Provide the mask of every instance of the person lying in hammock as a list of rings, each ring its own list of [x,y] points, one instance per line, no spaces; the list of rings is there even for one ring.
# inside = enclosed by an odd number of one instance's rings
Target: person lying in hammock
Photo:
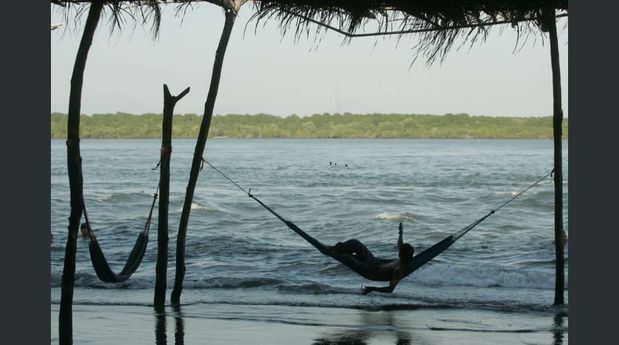
[[[373,287],[371,286],[363,287],[362,294],[367,294],[371,292],[378,292],[391,293],[395,288],[399,281],[410,273],[407,273],[412,261],[414,253],[414,249],[412,245],[403,242],[403,226],[400,222],[397,245],[399,253],[399,258],[390,260],[377,258],[371,253],[364,244],[357,240],[353,239],[343,242],[339,242],[334,246],[329,247],[330,255],[331,256],[356,272],[370,280],[381,281],[389,281],[389,285],[385,287]]]
[[[432,247],[419,255],[423,257],[418,261],[413,262],[414,249],[412,245],[402,242],[403,227],[401,222],[399,226],[399,235],[397,244],[399,253],[399,259],[383,259],[375,257],[360,241],[353,239],[343,242],[338,242],[334,246],[326,245],[308,234],[292,222],[284,218],[253,195],[250,190],[247,194],[288,226],[292,230],[325,255],[331,257],[365,278],[374,281],[389,281],[389,287],[364,287],[362,293],[366,294],[374,291],[379,292],[392,293],[398,282],[445,249],[453,242],[453,235],[437,244],[444,249]],[[440,246],[447,241],[448,244]]]

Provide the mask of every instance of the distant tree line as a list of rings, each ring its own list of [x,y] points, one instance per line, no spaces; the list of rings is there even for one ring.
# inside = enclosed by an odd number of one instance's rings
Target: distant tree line
[[[246,115],[233,114],[213,116],[209,137],[251,138],[492,138],[543,139],[552,138],[552,117],[506,117],[472,116],[464,114],[429,115],[401,114],[316,114],[304,117],[293,115],[284,118],[268,114]],[[161,138],[161,114],[148,113],[139,115],[120,113],[107,114],[81,115],[81,138]],[[196,138],[202,117],[194,114],[174,115],[173,137]],[[66,138],[67,114],[51,113],[51,138]],[[568,119],[563,122],[563,134],[567,137]]]

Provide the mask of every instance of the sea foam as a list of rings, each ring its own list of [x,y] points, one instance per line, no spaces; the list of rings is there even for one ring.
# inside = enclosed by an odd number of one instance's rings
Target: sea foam
[[[402,219],[401,215],[386,213],[381,213],[375,216],[376,219],[391,221],[398,221]]]

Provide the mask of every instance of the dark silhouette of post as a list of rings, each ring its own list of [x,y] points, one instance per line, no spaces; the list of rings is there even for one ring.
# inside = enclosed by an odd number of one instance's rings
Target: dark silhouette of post
[[[183,207],[179,224],[179,228],[177,237],[176,268],[174,286],[171,297],[171,302],[175,304],[180,303],[180,298],[185,271],[185,243],[188,221],[190,213],[193,196],[202,161],[205,145],[210,127],[214,106],[217,95],[223,62],[226,49],[238,10],[238,6],[236,9],[225,9],[225,22],[223,30],[216,53],[209,90],[205,104],[204,113],[197,140]]]
[[[174,304],[172,308],[174,312],[175,326],[175,345],[184,345],[184,335],[185,333],[184,328],[184,324],[183,315],[181,310],[181,306],[178,304]]]
[[[160,190],[158,222],[157,256],[155,285],[154,304],[155,311],[163,312],[165,304],[165,296],[167,285],[168,238],[168,216],[169,196],[170,162],[172,150],[172,137],[173,115],[175,104],[181,99],[190,91],[189,87],[177,96],[172,96],[166,84],[163,85],[164,97],[164,104],[162,126],[162,141],[161,152],[159,192]]]
[[[551,5],[544,9],[543,16],[543,24],[545,31],[548,31],[550,43],[550,48],[552,72],[553,100],[553,127],[554,149],[554,187],[555,191],[554,195],[555,211],[555,259],[556,269],[554,305],[560,305],[564,304],[564,245],[565,237],[563,229],[563,195],[562,164],[562,127],[563,113],[561,103],[560,67],[558,43],[555,12]]]
[[[155,345],[167,345],[167,334],[166,315],[165,311],[155,313]]]
[[[563,345],[566,330],[564,324],[564,319],[567,315],[567,313],[563,312],[559,312],[553,318],[554,322],[553,327],[553,338],[554,340],[553,345]]]
[[[103,6],[103,1],[93,0],[90,6],[82,37],[79,45],[73,70],[71,80],[67,127],[67,162],[70,191],[70,212],[68,230],[68,236],[66,245],[62,278],[61,287],[61,298],[59,314],[59,344],[72,344],[72,307],[74,284],[76,249],[76,245],[80,221],[83,211],[83,181],[79,141],[80,137],[79,132],[83,78],[88,54],[97,25],[99,21]]]

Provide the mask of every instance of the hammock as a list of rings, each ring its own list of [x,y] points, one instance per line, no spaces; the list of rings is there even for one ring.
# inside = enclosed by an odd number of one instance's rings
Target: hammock
[[[307,234],[294,223],[284,218],[257,198],[251,194],[251,188],[248,192],[206,160],[202,158],[202,161],[210,166],[225,178],[257,202],[284,223],[292,230],[325,255],[331,257],[340,262],[368,280],[383,281],[389,281],[392,276],[381,275],[368,269],[364,263],[360,262],[350,255],[344,254],[334,250],[329,246],[325,245],[316,239]],[[406,276],[412,273],[446,250],[454,243],[464,235],[497,211],[546,178],[554,173],[554,169],[526,188],[518,193],[498,207],[490,211],[485,215],[458,231],[454,233],[418,254],[413,257],[412,264],[403,276]],[[379,262],[390,262],[388,260],[373,258]]]
[[[389,281],[392,275],[382,275],[367,269],[365,264],[353,258],[352,256],[333,250],[331,246],[325,245],[309,235],[292,222],[284,218],[277,213],[254,196],[248,193],[248,195],[283,222],[292,230],[299,235],[322,253],[335,259],[365,278],[370,280],[379,281]],[[461,237],[491,215],[496,210],[492,210],[488,214],[449,236],[413,257],[412,264],[403,276],[407,276],[418,269],[438,255],[447,249]],[[385,263],[391,261],[383,259],[374,258],[374,260]]]
[[[85,205],[83,206],[85,221],[89,231],[90,242],[89,243],[89,251],[92,264],[97,276],[101,281],[110,283],[125,282],[136,271],[141,263],[147,247],[149,231],[154,207],[158,195],[159,185],[153,197],[153,199],[150,210],[142,231],[140,232],[132,250],[131,251],[123,268],[120,273],[116,273],[111,269],[99,244],[90,224]]]

